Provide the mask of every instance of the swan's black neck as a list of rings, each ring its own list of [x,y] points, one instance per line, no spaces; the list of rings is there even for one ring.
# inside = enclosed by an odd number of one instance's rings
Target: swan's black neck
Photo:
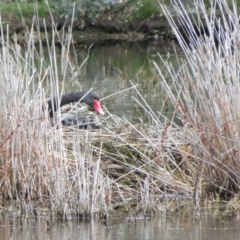
[[[99,96],[95,93],[90,91],[80,91],[82,92],[77,92],[65,94],[61,96],[60,96],[59,100],[56,96],[52,99],[48,100],[47,105],[48,103],[48,108],[50,117],[53,117],[54,112],[57,111],[58,108],[66,104],[74,102],[78,102],[78,101],[86,103],[88,105],[93,108],[94,100],[94,99],[99,100]],[[59,102],[60,100],[60,104]]]

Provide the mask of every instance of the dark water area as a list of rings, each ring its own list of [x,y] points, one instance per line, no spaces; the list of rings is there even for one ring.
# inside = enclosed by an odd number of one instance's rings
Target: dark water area
[[[142,115],[144,111],[136,102],[134,98],[142,102],[140,97],[135,89],[128,90],[123,92],[120,92],[133,86],[137,84],[137,89],[145,100],[148,106],[157,114],[161,111],[165,111],[167,116],[173,110],[168,108],[163,109],[165,99],[166,95],[162,88],[161,80],[157,75],[153,65],[153,61],[157,62],[160,69],[165,68],[157,54],[160,54],[163,59],[170,61],[173,66],[178,66],[173,43],[145,42],[132,42],[106,41],[92,44],[74,45],[71,47],[69,56],[71,64],[64,73],[61,68],[61,64],[59,61],[59,80],[62,76],[66,76],[61,86],[64,93],[92,89],[96,92],[103,98],[102,103],[111,113],[121,117],[124,116],[130,119],[136,119]],[[58,51],[59,56],[62,50],[60,47]],[[89,52],[89,56],[86,60],[86,58]]]
[[[224,239],[234,240],[239,239],[240,233],[240,220],[239,216],[227,216],[220,213],[216,214],[205,214],[201,217],[197,218],[188,215],[161,217],[145,220],[138,219],[135,221],[127,221],[127,217],[120,222],[114,223],[110,226],[107,226],[103,221],[95,220],[88,221],[88,220],[78,222],[74,221],[70,221],[66,223],[62,223],[50,222],[49,225],[43,217],[36,220],[32,220],[14,221],[6,216],[2,216],[0,220],[0,240],[7,240],[11,239],[18,240],[33,240],[37,239],[60,240],[76,239],[87,240],[97,240],[101,239],[110,240],[155,240],[159,239],[170,240],[184,240],[188,239],[195,240],[226,240]]]

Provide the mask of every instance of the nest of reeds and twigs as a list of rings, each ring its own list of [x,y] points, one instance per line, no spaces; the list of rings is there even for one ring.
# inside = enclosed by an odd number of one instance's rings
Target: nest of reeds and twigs
[[[188,165],[191,161],[184,159],[177,143],[172,141],[165,136],[166,139],[162,139],[164,130],[155,127],[145,123],[140,123],[132,124],[125,119],[122,119],[114,115],[110,114],[101,121],[101,130],[83,131],[76,128],[65,128],[63,137],[65,138],[68,150],[68,162],[72,168],[71,172],[76,172],[77,162],[75,150],[77,141],[73,141],[74,136],[82,139],[78,141],[82,151],[91,157],[89,162],[87,158],[84,162],[86,168],[88,169],[97,165],[104,177],[108,179],[111,190],[111,201],[115,207],[124,204],[137,204],[147,200],[153,204],[158,201],[171,200],[189,199],[191,190],[191,186],[178,180],[184,175],[191,177],[193,173],[192,171],[190,175],[190,169]],[[181,150],[184,151],[184,145]]]
[[[82,216],[94,212],[101,212],[120,207],[139,206],[146,208],[159,209],[163,201],[176,201],[189,199],[193,188],[186,181],[180,181],[183,176],[189,178],[194,174],[189,172],[189,164],[193,166],[188,159],[184,160],[179,147],[182,143],[175,141],[176,132],[168,125],[164,130],[161,126],[144,123],[131,124],[127,119],[117,117],[109,113],[102,119],[96,119],[101,129],[80,129],[76,126],[68,127],[62,126],[60,120],[53,125],[43,112],[41,107],[34,109],[34,104],[27,106],[23,104],[22,108],[17,108],[10,114],[14,121],[9,121],[9,115],[2,115],[2,122],[4,127],[1,132],[2,141],[0,150],[1,156],[1,198],[3,202],[10,200],[19,200],[22,205],[26,201],[50,205],[52,209],[62,215],[62,203],[67,204],[68,209],[65,214]],[[24,111],[29,106],[29,114]],[[62,108],[63,112],[70,110]],[[27,119],[32,116],[30,120]]]

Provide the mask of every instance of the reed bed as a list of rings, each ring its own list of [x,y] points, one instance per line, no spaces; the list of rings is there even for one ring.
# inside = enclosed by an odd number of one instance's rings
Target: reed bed
[[[181,144],[174,140],[171,124],[167,126],[159,121],[159,116],[148,110],[146,114],[151,118],[151,124],[144,123],[132,124],[126,119],[121,119],[108,112],[104,118],[100,119],[101,129],[97,130],[82,130],[75,127],[65,127],[60,124],[61,110],[56,111],[57,119],[53,126],[45,106],[48,99],[64,92],[64,85],[68,71],[75,69],[71,60],[67,55],[72,41],[71,36],[71,28],[58,33],[53,23],[51,42],[47,42],[48,54],[43,53],[43,43],[36,40],[36,36],[40,35],[38,20],[33,18],[33,25],[31,29],[26,29],[26,37],[20,46],[17,40],[7,35],[1,38],[0,62],[1,72],[1,109],[0,148],[0,197],[2,209],[7,209],[15,215],[36,215],[43,214],[60,219],[99,217],[107,217],[118,209],[122,211],[131,212],[133,207],[138,211],[149,214],[167,210],[168,202],[179,202],[190,198],[191,186],[188,181],[181,181],[181,174],[186,175],[172,158],[172,150],[176,145]],[[145,108],[147,104],[134,85],[142,104],[136,100],[141,107]],[[61,44],[61,49],[55,47],[55,41]],[[74,111],[79,105],[75,104],[70,110]],[[171,160],[171,168],[164,163]],[[63,112],[70,109],[62,109]],[[178,171],[179,175],[173,173]],[[60,74],[63,79],[59,79]]]
[[[178,138],[189,145],[191,152],[186,151],[186,157],[191,156],[191,161],[195,162],[194,190],[193,194],[194,199],[198,204],[201,198],[216,200],[226,200],[239,198],[240,163],[239,159],[240,141],[239,131],[240,121],[240,113],[239,104],[240,100],[239,75],[239,18],[238,11],[235,3],[229,8],[226,1],[214,1],[210,9],[206,9],[202,1],[194,1],[196,9],[194,13],[189,9],[183,7],[180,1],[173,1],[175,12],[174,16],[170,14],[167,7],[162,7],[182,48],[183,59],[179,61],[181,66],[176,72],[168,62],[165,65],[168,72],[172,78],[172,84],[168,84],[157,65],[155,64],[164,87],[172,103],[175,107],[176,113],[182,124],[181,133]]]

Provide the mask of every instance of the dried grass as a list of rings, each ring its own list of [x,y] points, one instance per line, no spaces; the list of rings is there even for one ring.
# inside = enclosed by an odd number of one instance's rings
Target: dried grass
[[[191,149],[191,157],[196,168],[189,170],[194,172],[194,198],[197,204],[201,198],[208,196],[207,198],[228,200],[239,195],[240,168],[239,153],[240,148],[239,141],[240,112],[239,105],[240,100],[239,83],[239,25],[237,9],[233,8],[228,8],[226,1],[217,1],[210,10],[207,10],[202,2],[195,1],[195,5],[197,10],[196,14],[191,14],[183,10],[178,1],[173,1],[178,18],[172,16],[164,6],[163,8],[183,50],[184,58],[178,71],[174,71],[170,64],[166,64],[166,68],[172,77],[172,85],[170,86],[158,68],[158,72],[162,80],[169,97],[175,107],[177,114],[183,125],[180,138],[181,141],[188,143]],[[196,29],[203,29],[207,30],[208,34],[197,35]],[[180,27],[186,31],[184,33],[179,31]],[[184,151],[187,155],[189,157],[189,152]]]

